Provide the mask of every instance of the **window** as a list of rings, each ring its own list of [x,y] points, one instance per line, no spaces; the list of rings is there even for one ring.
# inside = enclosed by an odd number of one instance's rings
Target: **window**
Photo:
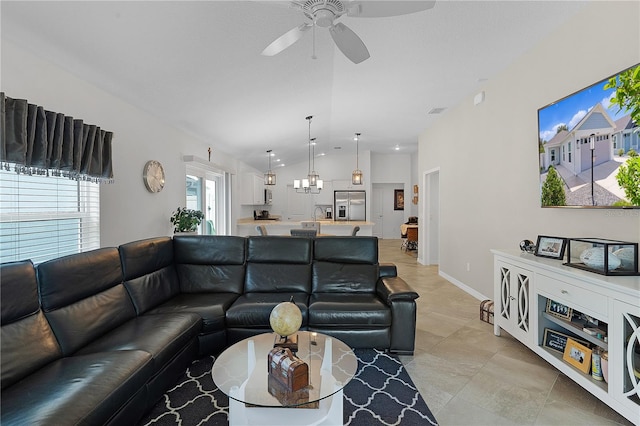
[[[5,262],[31,259],[35,264],[58,257],[99,248],[100,244],[99,184],[86,181],[78,181],[63,177],[44,176],[20,174],[11,171],[1,170],[0,175],[0,262]]]
[[[571,142],[569,142],[568,145],[568,162],[571,163],[572,161],[572,155],[571,146]]]

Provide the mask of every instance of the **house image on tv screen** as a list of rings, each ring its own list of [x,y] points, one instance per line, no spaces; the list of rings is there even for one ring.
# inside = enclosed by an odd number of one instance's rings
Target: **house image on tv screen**
[[[640,207],[640,201],[629,199],[625,186],[620,184],[618,176],[621,171],[625,173],[632,168],[631,164],[640,161],[637,157],[640,146],[640,127],[631,118],[630,111],[618,108],[609,101],[615,94],[615,88],[606,88],[607,79],[538,110],[541,201],[543,207],[569,206],[594,207]]]

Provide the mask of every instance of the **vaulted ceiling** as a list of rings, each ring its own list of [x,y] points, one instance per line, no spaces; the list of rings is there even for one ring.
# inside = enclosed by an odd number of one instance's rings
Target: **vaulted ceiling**
[[[287,31],[305,22],[301,12],[279,1],[1,1],[1,37],[50,60],[83,79],[200,138],[203,142],[238,158],[259,169],[265,169],[266,149],[272,149],[280,163],[295,163],[307,160],[308,115],[314,115],[310,131],[317,141],[316,154],[338,155],[355,153],[354,132],[361,132],[360,149],[380,153],[416,153],[418,137],[439,115],[428,113],[435,108],[449,108],[479,91],[483,81],[492,78],[584,6],[585,2],[567,1],[436,1],[434,8],[407,15],[377,18],[359,18],[344,16],[339,19],[361,37],[372,57],[359,64],[352,63],[337,49],[326,27],[307,32],[300,41],[272,58],[259,54],[267,45]]]

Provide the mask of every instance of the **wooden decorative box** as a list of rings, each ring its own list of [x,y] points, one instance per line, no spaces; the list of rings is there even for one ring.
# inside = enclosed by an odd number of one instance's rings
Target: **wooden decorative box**
[[[494,324],[494,302],[491,300],[483,300],[480,305],[480,320],[486,322],[490,324]]]
[[[307,364],[292,353],[290,349],[277,347],[271,350],[268,355],[268,372],[269,376],[276,380],[281,384],[289,391],[297,391],[309,385],[309,369]]]

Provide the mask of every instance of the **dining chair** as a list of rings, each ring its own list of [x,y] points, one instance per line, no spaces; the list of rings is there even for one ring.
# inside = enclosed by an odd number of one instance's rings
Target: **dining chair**
[[[256,225],[256,230],[257,230],[259,235],[268,235],[265,225]]]
[[[417,250],[418,248],[418,228],[416,227],[412,227],[407,229],[407,241],[406,250]]]
[[[360,227],[358,226],[354,226],[352,229],[351,237],[352,236],[356,236],[356,235],[360,229]]]

